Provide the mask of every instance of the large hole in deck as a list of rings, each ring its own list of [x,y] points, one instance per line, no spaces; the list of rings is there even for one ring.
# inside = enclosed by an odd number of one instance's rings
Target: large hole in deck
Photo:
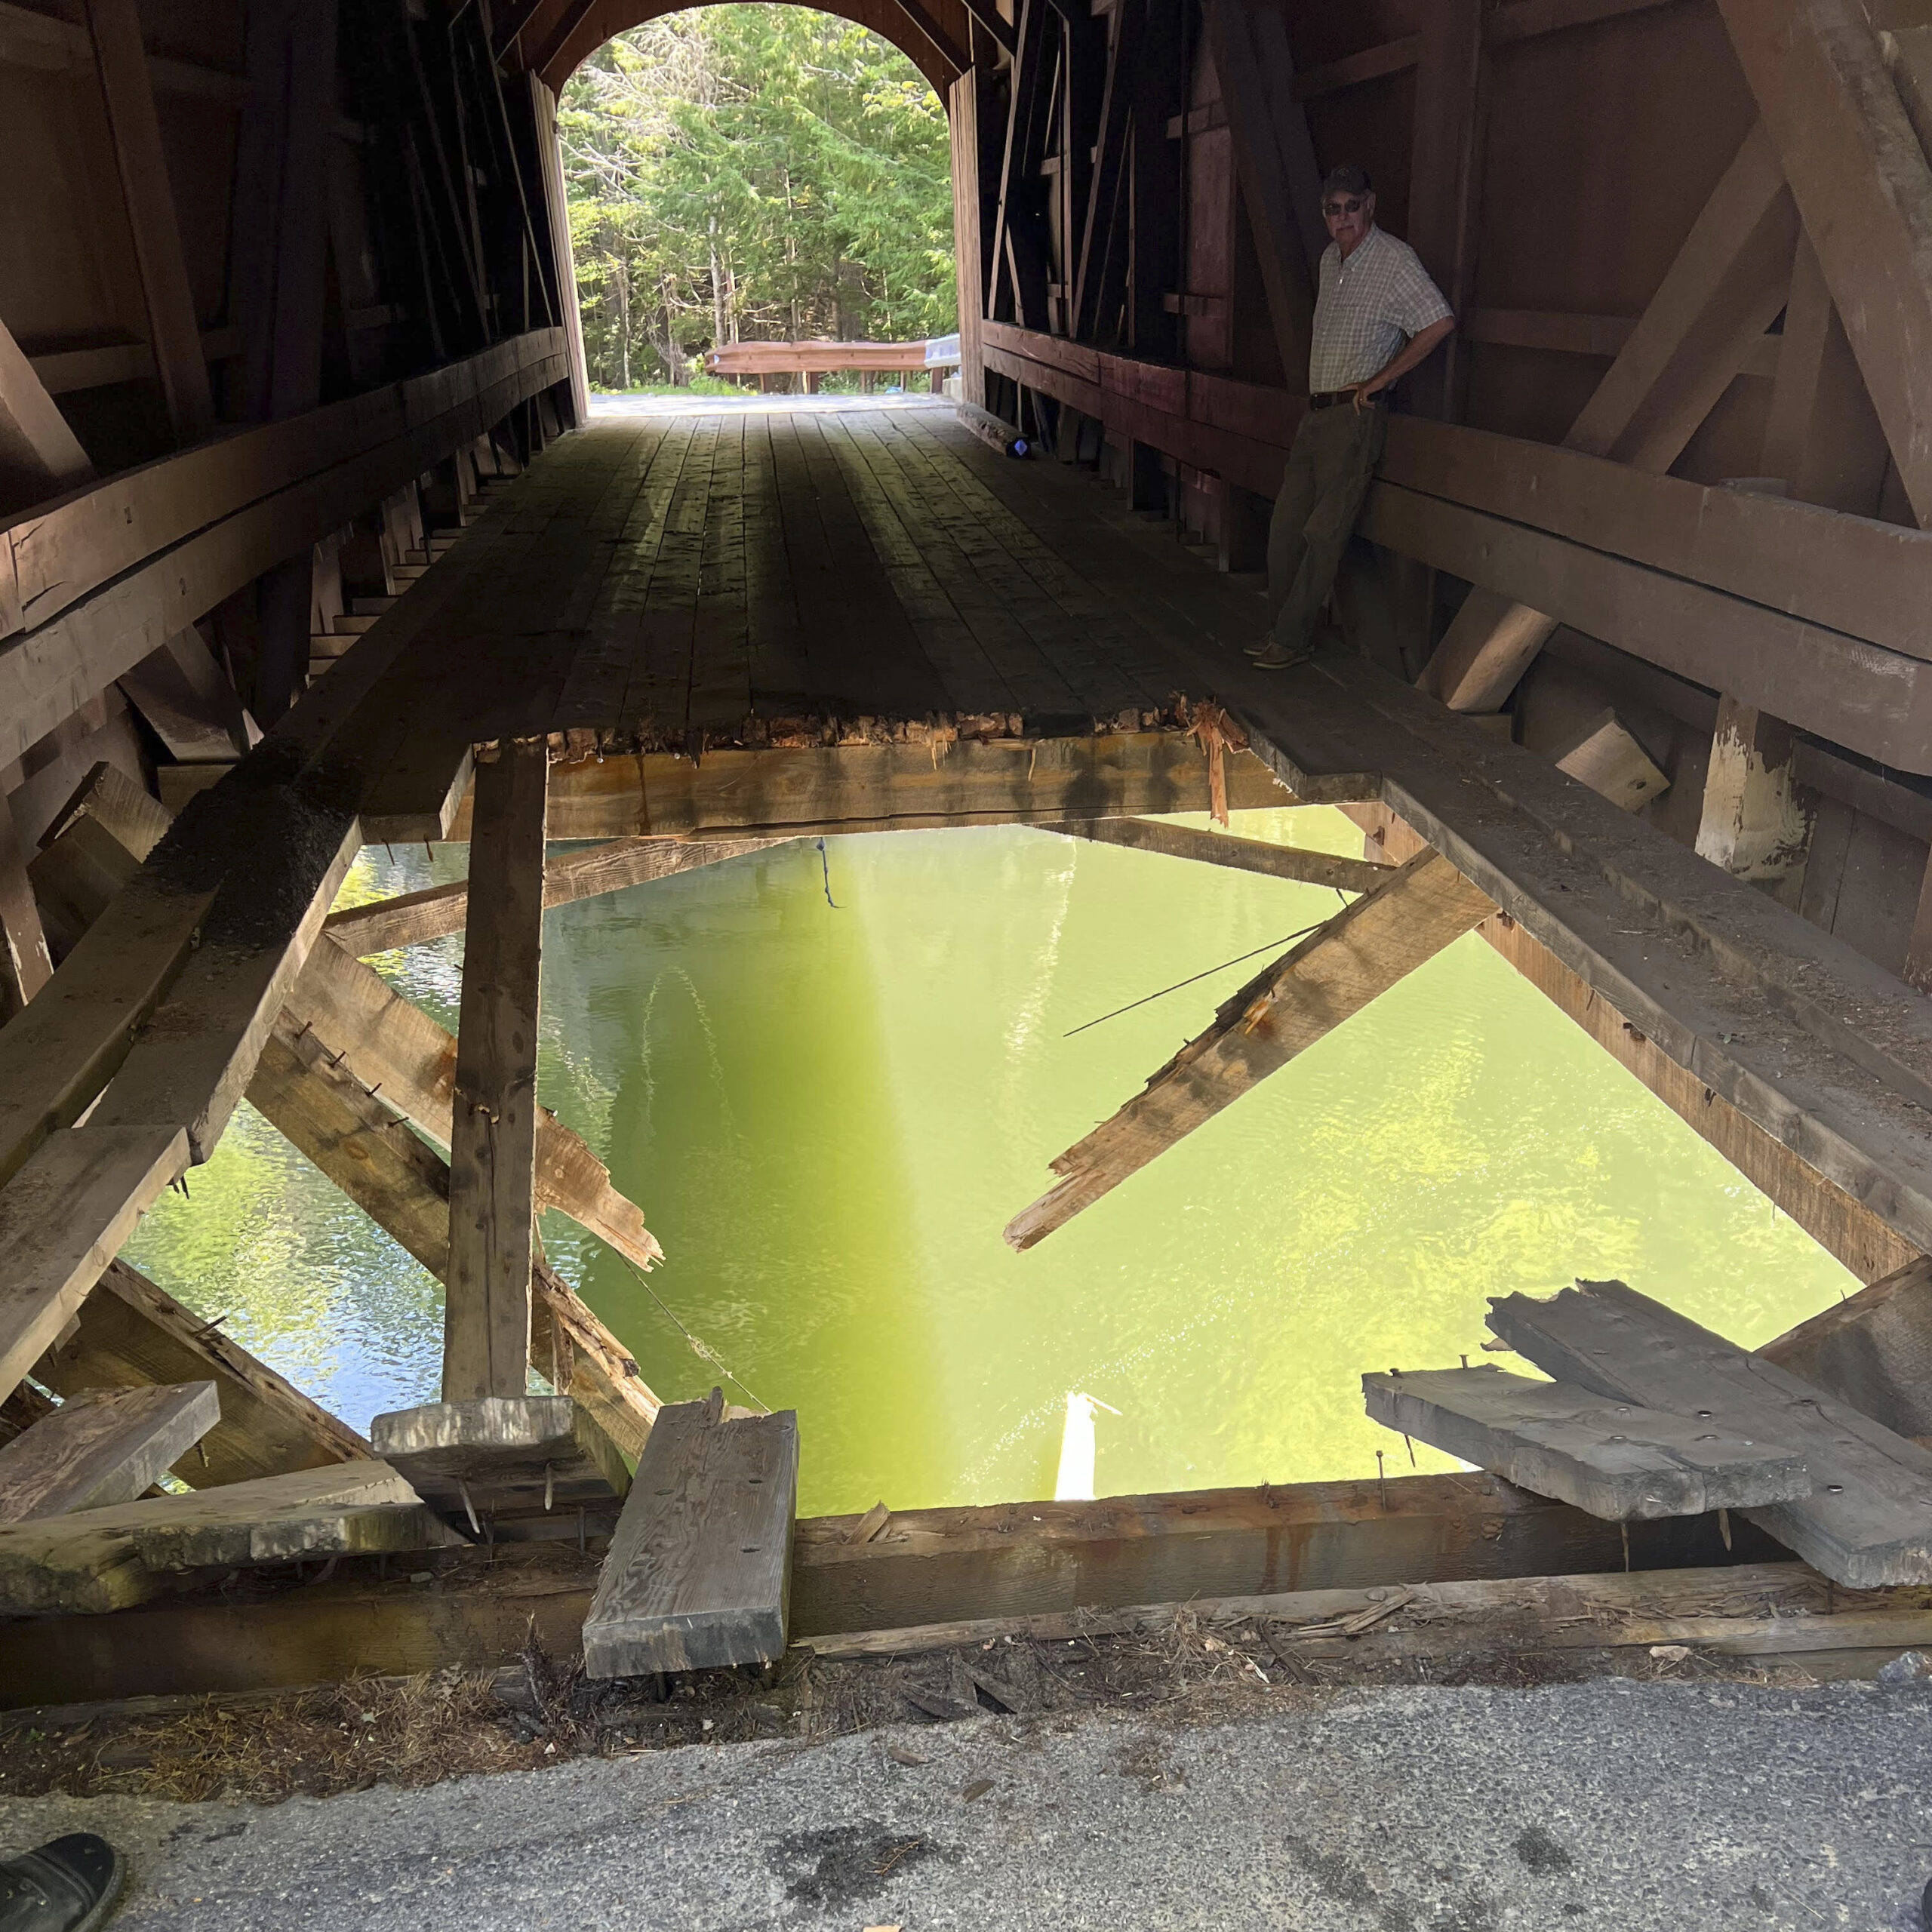
[[[788,846],[552,910],[546,920],[542,1097],[603,1157],[668,1252],[648,1284],[571,1222],[546,1216],[547,1248],[668,1400],[698,1395],[720,1379],[652,1299],[655,1296],[763,1402],[800,1412],[802,1515],[1051,1495],[1070,1390],[1100,1399],[1094,1480],[1100,1495],[1309,1479],[1407,1472],[1401,1443],[1363,1415],[1360,1373],[1485,1359],[1485,1297],[1616,1275],[1749,1346],[1856,1287],[1854,1278],[1476,937],[1467,936],[1035,1249],[1014,1255],[1001,1227],[1051,1182],[1046,1161],[1118,1106],[1261,962],[1248,960],[1068,1038],[1069,1029],[1328,915],[1335,892],[1015,827],[841,837]],[[248,1109],[183,1198],[170,1195],[130,1244],[128,1257],[350,1422],[435,1396],[442,1341],[440,1286]],[[397,989],[454,1028],[463,941],[457,937],[374,961]],[[461,875],[466,846],[365,850],[345,903]],[[1337,811],[1236,813],[1239,833],[1358,854],[1361,835]],[[1418,1444],[1423,1470],[1457,1466]]]

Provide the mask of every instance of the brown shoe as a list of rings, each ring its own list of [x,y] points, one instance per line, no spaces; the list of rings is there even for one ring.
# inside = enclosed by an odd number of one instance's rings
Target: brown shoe
[[[1254,657],[1255,668],[1272,670],[1285,669],[1309,662],[1313,654],[1306,649],[1292,651],[1284,650],[1278,643],[1271,643],[1268,649]]]

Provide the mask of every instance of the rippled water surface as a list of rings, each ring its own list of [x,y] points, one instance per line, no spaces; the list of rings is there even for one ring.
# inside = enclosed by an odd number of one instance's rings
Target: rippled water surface
[[[668,1252],[648,1284],[560,1216],[545,1217],[548,1248],[669,1399],[700,1395],[715,1380],[651,1293],[765,1404],[799,1411],[804,1512],[995,1500],[1051,1494],[1068,1391],[1098,1397],[1098,1494],[1374,1474],[1377,1447],[1405,1469],[1403,1444],[1362,1416],[1362,1370],[1451,1365],[1482,1341],[1485,1297],[1616,1275],[1751,1346],[1855,1286],[1848,1274],[1471,935],[1028,1254],[1005,1248],[1003,1223],[1051,1183],[1047,1161],[1112,1110],[1261,962],[1251,961],[1069,1038],[1081,1023],[1326,916],[1334,892],[1014,829],[841,838],[782,848],[553,911],[546,919],[541,1095],[608,1162]],[[440,1287],[245,1106],[213,1160],[143,1223],[129,1258],[353,1423],[436,1393]],[[403,992],[454,1028],[460,940],[373,961]],[[464,848],[389,854],[365,851],[344,898],[369,899],[460,874]],[[1235,815],[1238,832],[1359,852],[1359,834],[1336,812],[1306,810]]]

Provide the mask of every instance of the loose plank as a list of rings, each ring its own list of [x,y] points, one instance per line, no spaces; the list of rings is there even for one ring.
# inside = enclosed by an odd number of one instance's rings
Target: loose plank
[[[92,1392],[69,1401],[0,1450],[0,1524],[130,1502],[140,1497],[216,1425],[220,1417],[215,1383],[205,1380],[180,1386]]]
[[[1672,1410],[1756,1440],[1783,1441],[1804,1456],[1817,1487],[1809,1497],[1750,1509],[1749,1518],[1826,1575],[1850,1587],[1932,1581],[1932,1454],[1826,1394],[1820,1389],[1617,1281],[1582,1282],[1546,1301],[1518,1295],[1492,1299],[1488,1324],[1503,1340],[1547,1373],[1617,1400],[1668,1404]]]
[[[623,1497],[630,1484],[629,1472],[617,1446],[583,1407],[565,1395],[485,1398],[428,1404],[377,1416],[370,1432],[377,1452],[406,1475],[426,1500],[459,1531],[475,1534],[485,1521],[568,1512]]]
[[[413,1503],[420,1501],[406,1480],[383,1462],[343,1463],[208,1490],[0,1527],[0,1614],[95,1614],[122,1609],[149,1600],[165,1588],[165,1580],[140,1559],[135,1540],[143,1530],[263,1524],[278,1518],[306,1521],[336,1504]]]
[[[669,1405],[660,1411],[614,1537],[584,1629],[586,1673],[599,1678],[776,1661],[786,1651],[798,1466],[797,1420],[793,1411],[724,1420],[721,1393],[704,1402]]]
[[[1640,1520],[1791,1500],[1808,1495],[1814,1486],[1801,1456],[1782,1447],[1746,1439],[1703,1422],[1629,1403],[1611,1402],[1580,1386],[1508,1375],[1493,1364],[1446,1371],[1363,1375],[1362,1383],[1368,1415],[1391,1429],[1423,1441],[1539,1494],[1551,1497],[1609,1520]]]

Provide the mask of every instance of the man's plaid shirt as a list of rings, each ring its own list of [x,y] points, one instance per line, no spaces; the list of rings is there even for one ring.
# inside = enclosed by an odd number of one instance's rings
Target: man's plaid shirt
[[[1311,393],[1318,395],[1343,389],[1375,376],[1420,331],[1453,312],[1411,247],[1373,226],[1345,263],[1332,241],[1321,257],[1309,376]]]

